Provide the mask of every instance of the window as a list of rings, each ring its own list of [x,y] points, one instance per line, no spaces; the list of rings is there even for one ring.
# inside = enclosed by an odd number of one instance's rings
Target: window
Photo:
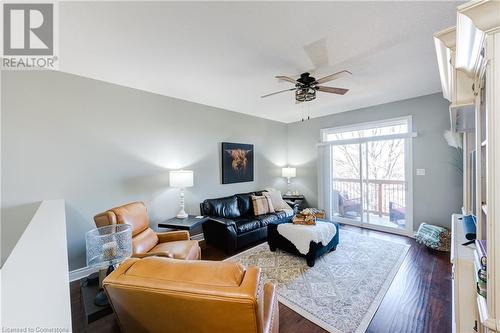
[[[374,137],[408,133],[408,120],[398,120],[394,121],[389,121],[384,123],[360,125],[353,131],[352,126],[335,128],[323,130],[323,141],[326,142],[355,139]]]
[[[396,229],[406,233],[411,231],[411,156],[411,117],[331,128],[322,130],[323,143],[321,148],[320,163],[324,166],[320,175],[320,189],[323,193],[322,197],[327,198],[325,204],[331,218],[341,222],[384,229]]]

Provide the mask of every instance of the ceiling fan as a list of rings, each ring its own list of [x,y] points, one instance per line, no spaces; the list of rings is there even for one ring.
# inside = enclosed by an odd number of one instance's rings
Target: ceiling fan
[[[353,74],[349,71],[343,70],[319,79],[314,78],[308,72],[302,73],[298,79],[294,79],[287,76],[276,76],[278,79],[293,83],[295,87],[261,96],[261,98],[267,97],[288,91],[295,91],[295,97],[296,103],[311,101],[316,98],[316,91],[318,91],[343,95],[349,91],[349,89],[321,86],[321,84],[340,78]]]

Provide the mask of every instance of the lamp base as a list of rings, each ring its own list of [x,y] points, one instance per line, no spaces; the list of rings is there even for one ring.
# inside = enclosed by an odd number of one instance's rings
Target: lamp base
[[[96,295],[94,300],[94,304],[101,307],[104,307],[109,305],[109,302],[106,293],[101,289]]]
[[[109,265],[111,266],[108,266],[107,270],[100,270],[99,273],[99,291],[96,295],[94,300],[94,304],[101,307],[109,306],[109,302],[106,294],[102,286],[102,282],[106,276],[107,277],[114,269],[114,265]]]
[[[184,219],[188,217],[188,214],[182,209],[176,216],[176,218],[180,219]]]

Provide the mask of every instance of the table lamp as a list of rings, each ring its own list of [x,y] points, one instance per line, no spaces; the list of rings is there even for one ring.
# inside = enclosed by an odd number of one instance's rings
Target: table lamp
[[[180,210],[176,217],[180,219],[188,218],[188,214],[185,212],[184,189],[193,186],[193,170],[178,170],[176,171],[170,171],[169,176],[170,186],[176,188],[180,188]]]
[[[102,280],[114,270],[114,265],[118,264],[132,255],[132,227],[127,224],[118,224],[101,227],[91,230],[86,233],[86,252],[87,266],[92,267],[100,268],[99,281],[99,292],[94,299],[94,303],[99,306],[107,306],[108,300],[102,288]],[[105,274],[101,273],[107,268]]]
[[[290,186],[290,179],[296,177],[296,168],[290,167],[285,167],[283,168],[282,169],[282,177],[288,178],[287,179],[287,190],[286,195],[291,195]]]

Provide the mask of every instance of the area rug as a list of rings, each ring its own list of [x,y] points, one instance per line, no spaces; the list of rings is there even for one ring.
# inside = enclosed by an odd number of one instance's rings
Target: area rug
[[[308,267],[304,258],[281,251],[271,252],[268,245],[264,243],[225,260],[240,262],[244,266],[259,266],[262,270],[262,283],[271,282],[276,284],[279,301],[299,314],[328,331],[336,333],[364,332],[374,315],[407,253],[409,245],[379,239],[340,229],[340,242],[336,250],[317,259],[314,267]]]

